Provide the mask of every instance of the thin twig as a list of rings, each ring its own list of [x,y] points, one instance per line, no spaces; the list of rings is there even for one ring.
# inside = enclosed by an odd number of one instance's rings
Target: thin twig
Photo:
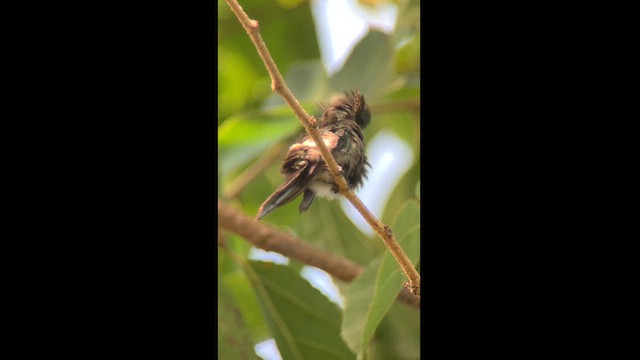
[[[350,188],[339,167],[317,131],[317,121],[302,108],[285,83],[260,34],[258,22],[249,18],[236,0],[225,0],[228,4],[252,40],[272,79],[271,89],[284,98],[301,122],[307,132],[314,141],[320,152],[342,195],[349,200],[384,242],[398,262],[403,271],[408,278],[411,291],[416,295],[420,295],[420,276],[408,257],[398,243],[389,227],[385,225],[371,213]]]
[[[218,212],[219,226],[241,236],[255,246],[264,250],[276,252],[305,264],[320,268],[340,280],[350,282],[363,272],[362,268],[353,261],[324,251],[288,233],[277,230],[244,214],[240,211],[219,200],[218,205]],[[411,293],[407,288],[403,288],[397,299],[413,307],[420,308],[420,297]]]

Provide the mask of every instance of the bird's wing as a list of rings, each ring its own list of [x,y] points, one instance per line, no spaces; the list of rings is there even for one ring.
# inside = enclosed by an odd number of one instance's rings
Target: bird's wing
[[[314,179],[325,169],[326,165],[314,141],[308,137],[304,137],[301,141],[291,146],[284,161],[282,168],[282,172],[287,175],[285,182],[269,196],[261,206],[258,211],[257,219],[259,220],[275,209],[291,201],[301,194]],[[337,145],[339,136],[329,131],[322,131],[321,136],[326,146],[332,151]],[[312,194],[306,192],[299,210],[304,211],[309,207],[315,196],[311,196]]]

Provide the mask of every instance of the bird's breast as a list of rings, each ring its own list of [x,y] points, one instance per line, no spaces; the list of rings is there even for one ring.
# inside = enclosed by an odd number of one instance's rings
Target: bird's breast
[[[338,198],[340,194],[336,194],[333,190],[333,186],[326,182],[319,180],[317,180],[309,184],[309,188],[315,192],[317,196],[319,196],[330,200]]]

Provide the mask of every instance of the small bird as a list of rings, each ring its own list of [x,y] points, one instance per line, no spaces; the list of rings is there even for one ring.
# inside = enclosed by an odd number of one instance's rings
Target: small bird
[[[356,189],[363,184],[369,164],[365,153],[363,129],[368,125],[371,119],[371,113],[365,102],[364,96],[357,91],[346,92],[344,97],[339,97],[329,105],[322,105],[323,114],[319,124],[319,132],[325,144],[335,159],[350,187]],[[303,212],[309,208],[316,195],[330,199],[338,198],[338,188],[321,155],[313,139],[308,134],[299,138],[297,142],[290,147],[282,165],[281,172],[285,177],[285,182],[270,195],[260,207],[257,216],[258,221],[277,208],[288,203],[303,193],[303,198],[298,211]]]

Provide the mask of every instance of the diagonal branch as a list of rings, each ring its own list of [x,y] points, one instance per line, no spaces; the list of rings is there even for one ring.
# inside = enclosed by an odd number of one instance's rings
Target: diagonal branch
[[[350,260],[324,251],[288,233],[274,229],[263,223],[259,222],[236,209],[219,200],[218,205],[218,212],[219,226],[239,235],[257,247],[269,251],[274,251],[305,264],[320,268],[338,279],[347,282],[353,281],[363,270],[359,265]],[[397,299],[413,307],[420,308],[420,296],[413,295],[407,288],[403,288]]]
[[[383,241],[397,261],[410,282],[410,289],[416,295],[420,294],[420,275],[415,268],[395,238],[390,228],[384,224],[372,214],[350,188],[338,165],[321,138],[317,130],[317,121],[304,110],[289,89],[271,56],[260,34],[258,22],[249,18],[236,0],[225,0],[228,4],[252,40],[270,75],[272,80],[271,86],[273,91],[283,97],[301,122],[307,132],[314,141],[321,153],[323,158],[339,189],[340,193],[348,199]]]

